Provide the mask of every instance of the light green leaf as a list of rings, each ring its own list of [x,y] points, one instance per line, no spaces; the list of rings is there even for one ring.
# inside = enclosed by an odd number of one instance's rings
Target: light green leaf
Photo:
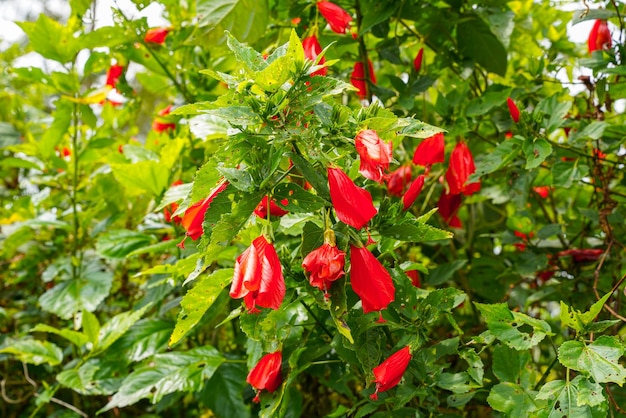
[[[56,108],[54,112],[54,119],[51,125],[47,128],[38,144],[40,153],[43,161],[46,161],[54,155],[56,147],[60,144],[69,128],[71,122],[72,110],[72,105],[68,102],[59,99],[56,103]]]
[[[318,196],[306,190],[294,183],[280,183],[274,191],[274,196],[279,206],[282,206],[281,200],[287,199],[286,209],[291,212],[298,213],[308,213],[316,211],[324,207],[327,202]]]
[[[61,363],[63,359],[63,353],[61,349],[53,343],[46,341],[42,341],[31,339],[21,339],[23,340],[8,341],[8,345],[0,350],[0,353],[14,354],[18,360],[27,363],[36,365],[47,364],[51,366],[55,366]]]
[[[197,29],[194,33],[194,40],[199,43],[213,45],[222,43],[224,38],[224,32],[228,31],[239,40],[252,43],[265,34],[269,18],[267,0],[198,0],[196,7],[197,13]]]
[[[128,194],[135,196],[141,195],[146,191],[150,193],[154,196],[159,196],[166,187],[169,179],[169,174],[168,170],[164,170],[160,163],[155,161],[141,161],[134,164],[124,164],[114,163],[110,164],[112,170],[116,179],[124,186]]]
[[[170,346],[176,344],[185,335],[199,323],[205,313],[211,306],[225,287],[229,285],[233,277],[234,269],[220,269],[210,275],[202,275],[195,285],[183,298],[181,302],[181,307],[176,324],[169,341]]]
[[[527,370],[526,366],[531,360],[529,351],[519,351],[499,344],[495,346],[493,353],[493,363],[492,367],[494,375],[502,382],[509,382],[513,383],[518,382],[523,373]]]
[[[66,280],[56,284],[55,286],[47,291],[39,298],[39,302],[42,308],[47,311],[55,314],[64,319],[68,319],[75,313],[82,310],[93,312],[97,307],[108,295],[111,288],[113,277],[112,273],[104,268],[97,262],[90,262],[78,278]]]
[[[465,360],[468,364],[467,374],[479,385],[483,385],[484,369],[484,365],[482,360],[478,354],[472,349],[466,349],[459,352],[460,357]]]
[[[79,348],[89,341],[86,335],[80,332],[68,329],[58,329],[48,325],[39,323],[29,331],[32,332],[43,332],[55,334],[60,336],[66,339]]]
[[[379,229],[381,235],[403,241],[419,243],[429,241],[434,241],[453,238],[453,234],[451,232],[439,229],[427,224],[421,223],[410,219],[406,219],[395,224],[383,226]]]
[[[5,122],[0,122],[0,148],[2,148],[20,143],[20,138],[21,134],[15,128],[12,124]],[[5,165],[7,157],[4,157],[2,161],[0,161],[1,165]]]
[[[57,381],[62,385],[84,395],[99,394],[101,391],[95,387],[93,383],[95,374],[99,368],[95,362],[87,362],[77,369],[66,370],[60,373],[56,377]]]
[[[347,303],[345,287],[345,279],[341,279],[333,283],[330,293],[329,313],[338,331],[342,335],[352,344],[354,344],[354,340],[351,333],[351,330],[347,322]]]
[[[563,324],[564,325],[574,329],[576,332],[584,335],[589,332],[589,327],[593,322],[612,293],[610,291],[590,307],[589,311],[582,313],[571,308],[562,301],[560,303],[561,307],[560,318]]]
[[[425,139],[430,137],[438,133],[443,132],[447,132],[443,129],[423,122],[416,119],[407,119],[408,125],[402,129],[399,133],[399,135],[409,136],[409,137]]]
[[[549,382],[542,387],[537,395],[537,400],[544,400],[549,401],[542,412],[542,417],[555,418],[567,417],[594,418],[606,417],[607,407],[606,401],[602,394],[602,387],[598,384],[589,381],[579,374],[569,383],[562,380],[556,380]]]
[[[203,385],[205,381],[212,377],[219,366],[223,363],[224,359],[218,351],[210,346],[203,346],[188,351],[159,354],[155,355],[149,363],[136,369],[125,378],[117,393],[113,396],[109,403],[98,412],[99,414],[115,408],[131,405],[144,398],[148,398],[153,403],[159,402],[165,395],[177,392],[194,392],[199,390]]]
[[[542,138],[537,138],[533,140],[529,138],[524,142],[524,151],[527,162],[525,168],[528,169],[532,169],[537,167],[542,164],[545,160],[552,152],[552,147],[550,143],[546,140]]]
[[[94,314],[86,310],[82,310],[82,326],[83,332],[87,337],[88,341],[92,343],[92,349],[97,343],[100,331],[100,324],[97,318]]]
[[[494,410],[505,413],[507,417],[514,418],[525,418],[533,415],[532,412],[536,411],[542,406],[543,402],[539,402],[535,400],[535,392],[528,390],[521,386],[514,383],[506,382],[498,384],[491,388],[487,401]]]
[[[70,62],[82,47],[80,42],[74,37],[72,28],[62,25],[42,12],[39,16],[36,22],[19,22],[17,23],[28,36],[32,47],[34,51],[40,53],[43,57],[63,63]]]
[[[623,344],[615,337],[611,336],[601,336],[589,345],[581,341],[567,341],[560,346],[558,352],[558,357],[561,364],[566,367],[577,371],[586,376],[591,376],[597,383],[605,383],[612,382],[622,386],[626,380],[626,369],[619,364],[619,360],[624,353],[625,349]]]
[[[153,318],[147,318],[138,321],[120,338],[110,347],[110,353],[122,353],[127,360],[137,362],[149,357],[163,350],[167,346],[167,342],[174,328],[174,324],[172,321]]]
[[[477,160],[476,165],[476,172],[469,177],[468,183],[474,182],[480,179],[481,176],[492,173],[506,166],[518,156],[521,148],[521,143],[517,138],[512,138],[501,143],[492,151],[488,154]]]
[[[93,350],[93,354],[101,352],[108,348],[123,335],[137,322],[150,306],[149,304],[135,311],[124,312],[115,316],[102,326],[100,330],[98,344]]]

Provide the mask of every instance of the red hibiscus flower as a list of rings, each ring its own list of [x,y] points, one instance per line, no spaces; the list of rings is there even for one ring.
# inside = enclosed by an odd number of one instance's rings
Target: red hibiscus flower
[[[165,117],[171,113],[173,105],[168,105],[167,107],[158,112],[157,118],[153,121],[152,128],[155,132],[161,133],[165,131],[174,130],[176,127],[176,123],[169,121]]]
[[[420,48],[413,62],[413,65],[416,72],[419,72],[421,68],[423,60],[423,48]]]
[[[320,44],[316,35],[313,35],[306,38],[302,41],[305,57],[311,61],[315,62],[317,58],[322,51],[322,48]],[[312,73],[311,72],[311,76],[320,75],[324,76],[327,75],[327,67],[324,67]],[[325,57],[322,57],[317,65],[321,65],[325,63]]]
[[[364,130],[359,132],[355,138],[355,144],[356,150],[360,157],[360,167],[359,172],[368,179],[382,183],[384,175],[383,171],[388,169],[392,156],[392,147],[391,142],[387,143],[382,141],[375,130]]]
[[[120,78],[124,71],[124,67],[120,65],[116,64],[113,64],[107,71],[106,83],[105,84],[106,86],[110,86],[112,88],[116,88],[116,86]]]
[[[186,230],[186,236],[180,244],[177,244],[182,248],[184,248],[184,241],[188,235],[193,240],[197,240],[204,233],[203,224],[205,215],[213,199],[220,193],[226,189],[228,185],[228,181],[222,181],[218,186],[211,191],[208,197],[201,201],[197,202],[189,207],[185,212],[182,219],[182,225]]]
[[[244,298],[244,303],[250,312],[259,312],[257,306],[274,309],[279,309],[285,294],[285,285],[280,262],[274,247],[264,236],[259,236],[252,243],[236,260],[233,280],[229,294],[233,299]]]
[[[462,199],[461,195],[457,194],[450,194],[443,192],[437,204],[439,213],[447,224],[451,227],[457,228],[461,228],[462,226],[461,222],[457,215],[459,209],[461,204]]]
[[[609,49],[612,45],[611,34],[606,20],[596,20],[589,35],[588,40],[588,49],[589,53],[594,52],[592,51]]]
[[[168,223],[172,222],[176,224],[176,225],[180,225],[182,221],[182,217],[178,216],[180,215],[172,216],[175,213],[179,206],[177,203],[173,202],[167,207],[163,209],[165,221]],[[181,180],[176,180],[170,187],[175,187],[183,184]]]
[[[583,262],[597,261],[601,257],[604,252],[604,249],[569,249],[557,253],[557,256],[562,257],[568,256],[572,256],[573,260],[578,263]]]
[[[259,217],[265,219],[267,218],[268,205],[269,197],[265,196],[257,206],[253,212]],[[276,204],[274,199],[272,199],[269,204],[269,212],[270,216],[275,217],[281,217],[289,213],[287,210],[285,210]],[[284,199],[280,203],[285,207],[288,203],[288,199]]]
[[[412,205],[420,193],[424,185],[424,175],[420,175],[414,180],[405,195],[402,196],[403,207],[405,211]]]
[[[475,173],[475,166],[472,154],[467,146],[464,142],[459,142],[455,147],[450,157],[449,167],[445,174],[446,180],[450,189],[450,194],[458,194],[462,193],[466,195],[470,195],[479,191],[480,189],[480,182],[466,184],[471,174]]]
[[[544,199],[548,197],[550,193],[551,189],[550,186],[535,186],[537,187],[533,187],[533,189],[540,197]]]
[[[362,62],[356,62],[350,80],[352,85],[358,89],[357,94],[361,100],[368,98],[368,86],[367,79]],[[374,72],[373,66],[371,60],[368,60],[369,80],[372,84],[376,84],[377,81]]]
[[[374,311],[379,311],[386,308],[395,298],[395,288],[391,277],[389,273],[369,250],[365,247],[357,247],[350,244],[350,260],[351,264],[350,275],[350,280],[352,288],[362,301],[363,312],[368,313]]]
[[[374,377],[375,375],[376,390],[374,394],[370,395],[371,400],[378,400],[378,393],[386,391],[396,386],[400,381],[412,357],[409,346],[406,346],[393,354],[386,360],[378,366],[373,369]]]
[[[400,166],[400,167],[385,177],[387,184],[387,189],[390,195],[400,197],[403,195],[406,188],[411,182],[412,173],[409,165]]]
[[[165,27],[161,27],[155,28],[148,29],[143,40],[148,43],[152,43],[161,45],[164,44],[166,38],[171,28]]]
[[[421,288],[421,281],[420,276],[418,270],[409,270],[404,273],[410,278],[410,279],[414,287]]]
[[[373,205],[371,194],[366,190],[355,185],[353,181],[339,168],[330,168],[329,166],[328,171],[329,188],[332,203],[338,218],[343,222],[357,229],[361,229],[364,226],[377,214],[377,210]]]
[[[509,97],[507,99],[507,104],[511,117],[515,123],[518,123],[520,118],[520,112],[517,106],[513,100]]]
[[[350,25],[352,18],[343,8],[331,2],[325,1],[321,1],[317,3],[318,9],[322,15],[328,22],[332,31],[341,34],[345,34],[347,29]]]
[[[309,280],[311,285],[324,291],[325,296],[332,283],[344,275],[345,256],[345,252],[341,251],[333,244],[326,242],[323,245],[312,251],[303,259],[302,266],[309,275]]]
[[[413,158],[413,164],[429,168],[432,164],[443,162],[445,157],[444,152],[444,134],[440,132],[423,140],[416,149]]]
[[[246,381],[258,391],[253,401],[259,403],[259,395],[262,390],[266,390],[271,393],[277,389],[282,382],[281,374],[280,371],[282,363],[282,354],[280,350],[276,352],[267,354],[261,358],[255,366],[249,373],[246,379]]]

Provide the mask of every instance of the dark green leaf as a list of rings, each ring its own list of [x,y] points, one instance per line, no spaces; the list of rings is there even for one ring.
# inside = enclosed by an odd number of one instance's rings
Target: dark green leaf
[[[236,417],[250,416],[249,406],[244,402],[243,395],[246,385],[245,381],[248,371],[245,365],[241,364],[227,363],[223,363],[207,383],[201,395],[201,402],[205,403],[217,417],[223,418]]]
[[[503,412],[507,414],[506,416],[512,418],[525,418],[533,415],[532,413],[543,407],[543,402],[535,401],[535,392],[527,389],[515,383],[504,382],[498,384],[491,388],[487,401],[491,407],[497,411]]]
[[[133,251],[151,244],[153,236],[129,230],[112,230],[99,237],[96,243],[96,249],[98,253],[105,257],[116,258],[123,258]]]
[[[552,147],[548,141],[542,138],[536,138],[535,140],[527,139],[524,144],[524,152],[527,160],[525,168],[528,169],[532,169],[537,167],[542,164],[545,160],[552,152]]]
[[[460,52],[465,56],[472,59],[489,71],[505,77],[507,66],[507,53],[503,45],[493,33],[488,25],[479,17],[474,15],[470,15],[463,18],[457,27],[457,41]]]

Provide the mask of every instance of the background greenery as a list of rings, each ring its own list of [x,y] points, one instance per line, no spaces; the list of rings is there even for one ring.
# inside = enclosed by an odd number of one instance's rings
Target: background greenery
[[[611,1],[577,5],[578,11],[565,11],[548,1],[376,0],[337,1],[353,16],[351,34],[335,34],[310,0],[234,0],[160,1],[171,26],[163,46],[144,41],[148,23],[113,8],[115,25],[93,30],[94,0],[70,0],[71,15],[61,22],[45,15],[19,25],[30,41],[0,51],[1,242],[0,361],[3,417],[40,416],[332,416],[552,416],[600,417],[625,415],[624,320],[624,113],[626,66],[622,64],[625,5]],[[325,213],[330,207],[325,168],[333,162],[371,192],[380,211],[369,229],[376,243],[370,248],[393,276],[397,298],[383,314],[387,323],[376,323],[378,313],[364,315],[346,277],[335,284],[330,304],[308,283],[301,266],[303,256],[321,244]],[[367,127],[394,145],[394,168],[409,163],[420,140],[444,129],[447,161],[432,168],[420,197],[408,212],[382,186],[359,177],[353,137]],[[263,231],[272,231],[286,279],[287,296],[280,310],[249,314],[227,294],[235,258]],[[467,143],[475,158],[481,191],[462,200],[459,228],[451,228],[435,212],[450,154],[458,140]],[[164,217],[163,208],[183,210],[206,196],[222,175],[231,182],[230,192],[213,202],[205,220],[205,237],[178,247],[185,229]],[[283,350],[283,385],[256,405],[245,376],[263,354],[279,349]],[[414,355],[401,383],[372,402],[372,368],[407,344]],[[611,49],[592,52],[568,39],[567,26],[599,18],[608,19],[613,41]],[[304,60],[299,40],[317,32],[328,66],[328,77],[309,77],[312,62]],[[360,100],[349,84],[354,63],[372,61],[377,83],[370,86],[375,99]],[[250,215],[265,194],[290,199],[288,216],[264,221]],[[123,104],[106,99],[105,74],[115,61],[129,69],[117,85]],[[57,64],[46,69],[13,65],[31,51]],[[333,221],[339,247],[346,249],[350,237],[367,235]],[[506,104],[510,96],[522,112],[520,123],[513,123]],[[422,288],[414,288],[405,271],[419,270]],[[163,132],[153,129],[153,120],[177,126]],[[425,58],[418,72],[412,63],[421,47]],[[176,105],[172,115],[158,115],[169,103]],[[593,73],[577,79],[581,67]],[[133,0],[139,10],[150,2]]]

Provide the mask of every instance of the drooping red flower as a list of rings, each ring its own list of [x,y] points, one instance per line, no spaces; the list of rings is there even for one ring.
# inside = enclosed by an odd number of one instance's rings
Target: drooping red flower
[[[579,262],[597,261],[601,257],[604,252],[604,249],[567,249],[569,250],[564,250],[557,253],[557,256],[562,257],[568,256],[572,256],[573,260],[578,263]]]
[[[362,301],[363,312],[368,313],[374,311],[379,311],[384,309],[395,299],[395,288],[391,277],[389,273],[371,252],[365,247],[357,247],[351,244],[350,247],[350,260],[351,264],[350,273],[350,280],[352,288]]]
[[[533,187],[533,189],[540,197],[544,199],[548,197],[550,193],[551,189],[551,187],[549,186],[535,186],[537,187]]]
[[[165,117],[171,113],[173,106],[169,104],[167,107],[158,112],[157,117],[153,122],[152,127],[153,130],[159,133],[166,131],[173,130],[176,128],[176,123],[167,120]]]
[[[253,401],[259,403],[259,395],[262,390],[265,390],[271,393],[277,389],[282,382],[281,372],[282,358],[282,354],[280,350],[275,352],[264,355],[249,373],[246,379],[246,381],[258,391]]]
[[[357,94],[361,100],[368,98],[368,91],[369,89],[365,72],[364,67],[362,62],[356,62],[350,79],[352,85],[358,89]],[[369,80],[372,84],[376,84],[377,81],[375,75],[373,67],[371,60],[368,60]]]
[[[350,25],[352,18],[343,8],[331,2],[325,1],[319,1],[317,4],[318,9],[322,15],[328,22],[332,31],[341,34],[345,34],[347,29]]]
[[[379,365],[373,369],[374,377],[375,375],[376,390],[374,394],[370,395],[371,400],[378,400],[378,393],[386,391],[396,386],[400,381],[412,357],[409,346],[406,346],[393,354]]]
[[[168,206],[163,209],[164,217],[165,221],[168,223],[172,222],[177,225],[180,225],[182,221],[182,217],[178,215],[172,216],[177,210],[179,206],[175,201]],[[175,187],[183,184],[181,180],[176,180],[170,187]]]
[[[113,64],[107,71],[106,83],[105,84],[106,86],[110,86],[112,88],[116,88],[116,86],[120,78],[124,71],[124,67],[120,65],[116,64]]]
[[[461,195],[457,194],[449,194],[444,191],[441,196],[437,204],[439,213],[447,224],[451,227],[457,228],[461,228],[462,226],[461,222],[457,215],[459,209],[462,201]]]
[[[329,168],[327,169],[331,201],[338,217],[341,221],[359,230],[368,223],[377,213],[370,193],[366,190],[355,185],[353,181],[339,168]]]
[[[458,194],[462,193],[466,195],[470,195],[479,191],[480,189],[480,182],[478,182],[467,184],[468,179],[476,170],[472,154],[467,146],[464,142],[459,142],[455,147],[450,157],[449,166],[446,172],[445,177],[450,190],[450,194]]]
[[[515,123],[518,123],[520,118],[520,111],[517,106],[515,102],[509,97],[507,99],[507,104],[511,117]]]
[[[421,68],[423,60],[423,48],[420,48],[413,62],[413,65],[416,72],[419,72]]]
[[[419,175],[411,184],[408,190],[402,197],[403,207],[405,211],[412,205],[420,193],[424,185],[424,175]]]
[[[411,279],[411,281],[414,287],[421,288],[421,283],[420,276],[418,270],[409,270],[404,273]]]
[[[229,183],[226,181],[222,181],[218,186],[211,191],[208,197],[190,206],[185,212],[182,219],[182,225],[186,230],[186,236],[190,237],[193,240],[197,240],[204,233],[203,225],[205,214],[214,198],[220,193],[226,189]],[[178,245],[184,249],[184,240]]]
[[[323,245],[312,251],[303,259],[302,266],[309,275],[309,280],[311,285],[320,289],[326,294],[333,282],[344,275],[345,256],[345,252],[340,250],[336,246],[329,243],[324,243]]]
[[[266,195],[257,206],[253,212],[259,217],[265,219],[267,218],[267,214],[269,197]],[[269,210],[270,216],[275,217],[281,217],[285,215],[289,212],[276,204],[273,198],[269,203]],[[281,200],[281,205],[287,206],[288,200],[286,199]]]
[[[444,150],[444,134],[441,132],[423,140],[416,148],[413,158],[413,163],[420,166],[429,167],[433,164],[443,162],[445,157]]]
[[[316,35],[313,35],[303,39],[302,44],[304,50],[304,54],[306,58],[310,60],[315,62],[317,58],[322,51],[322,48],[320,44]],[[314,72],[310,76],[320,75],[324,76],[327,75],[328,70],[326,66]],[[321,65],[325,63],[325,57],[322,57],[317,65]]]
[[[148,29],[144,37],[144,41],[148,43],[152,43],[161,45],[164,44],[166,38],[171,28],[167,27],[160,27]]]
[[[285,285],[280,262],[274,247],[262,234],[253,241],[251,245],[237,258],[234,270],[234,276],[229,294],[233,299],[244,298],[244,303],[250,312],[258,312],[257,306],[274,309],[279,309],[285,294]]]
[[[403,195],[406,188],[411,182],[412,176],[411,167],[407,165],[403,165],[398,168],[385,177],[385,180],[387,184],[387,189],[390,195],[400,197]]]
[[[594,24],[588,38],[588,50],[590,54],[592,51],[609,49],[612,45],[611,34],[606,20],[597,19]]]
[[[383,171],[388,169],[392,156],[392,147],[391,142],[387,143],[382,141],[375,130],[363,130],[358,133],[355,138],[355,144],[356,150],[360,157],[360,165],[359,172],[368,179],[382,183],[384,175]]]

